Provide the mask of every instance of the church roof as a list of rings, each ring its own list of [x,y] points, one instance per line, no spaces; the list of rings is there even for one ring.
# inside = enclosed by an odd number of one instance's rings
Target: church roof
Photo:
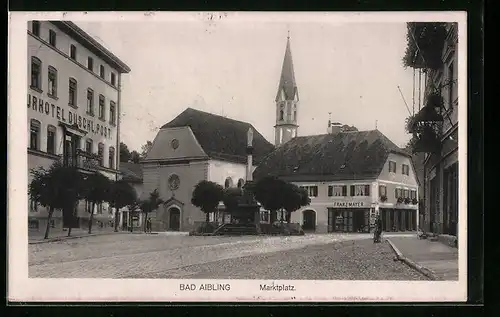
[[[214,159],[224,160],[239,163],[246,163],[247,159],[246,149],[247,145],[247,133],[249,128],[253,128],[253,146],[254,150],[253,157],[254,162],[257,163],[274,150],[274,146],[269,142],[249,123],[236,120],[190,108],[188,108],[170,122],[162,126],[162,129],[167,128],[182,127],[189,126],[200,145],[208,156]]]
[[[343,132],[335,134],[328,134],[297,137],[284,144],[263,160],[253,173],[254,178],[258,179],[268,175],[274,175],[289,181],[325,181],[373,179],[379,176],[390,153],[396,153],[410,157],[410,155],[397,146],[378,130],[369,131]]]
[[[286,100],[293,100],[295,96],[297,89],[297,85],[295,79],[293,63],[291,50],[290,43],[290,39],[288,36],[286,47],[282,68],[281,75],[276,98],[276,102],[278,100],[282,90],[284,92]]]

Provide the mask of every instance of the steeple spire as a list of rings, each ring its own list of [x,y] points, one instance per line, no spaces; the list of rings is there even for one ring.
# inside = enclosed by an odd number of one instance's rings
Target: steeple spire
[[[288,30],[287,41],[279,85],[275,101],[276,105],[276,115],[275,136],[275,145],[279,146],[298,136],[298,113],[299,99],[297,85],[296,85],[292,58],[290,42],[290,33]]]
[[[287,41],[286,46],[284,58],[282,66],[280,81],[276,98],[276,102],[280,97],[283,92],[284,94],[284,100],[294,100],[297,93],[297,87],[295,79],[293,63],[290,42],[290,32],[288,31]]]

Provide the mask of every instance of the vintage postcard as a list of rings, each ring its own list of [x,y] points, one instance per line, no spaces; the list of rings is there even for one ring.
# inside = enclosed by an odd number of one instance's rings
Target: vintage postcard
[[[398,301],[466,301],[467,292],[467,163],[466,12],[278,13],[252,12],[50,12],[15,12],[9,14],[8,117],[8,298],[13,301],[197,301],[385,302]]]

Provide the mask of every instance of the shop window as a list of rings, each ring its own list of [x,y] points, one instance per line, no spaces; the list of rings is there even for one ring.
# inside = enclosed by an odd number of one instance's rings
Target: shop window
[[[30,125],[30,149],[35,150],[40,150],[40,131],[41,125],[40,121],[33,119],[32,118]]]
[[[34,35],[39,37],[40,35],[40,21],[33,21],[32,24],[32,32]]]
[[[392,173],[396,173],[396,166],[397,168],[396,162],[392,161],[389,161],[389,172]]]
[[[42,64],[41,60],[35,57],[31,57],[31,88],[37,89],[40,90],[42,89],[41,80],[41,70]]]
[[[54,67],[50,66],[48,68],[48,96],[56,98],[57,96],[57,71]]]
[[[56,127],[51,125],[50,124],[47,128],[47,153],[54,154],[55,154],[56,148],[55,150],[56,143],[55,145],[56,131]]]

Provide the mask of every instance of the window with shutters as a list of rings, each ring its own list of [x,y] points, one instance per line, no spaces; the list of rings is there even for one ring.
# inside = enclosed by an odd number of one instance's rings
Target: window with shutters
[[[312,186],[299,186],[304,189],[308,192],[309,197],[317,197],[318,195],[318,186],[314,185]]]
[[[370,185],[351,185],[351,196],[370,196]]]
[[[332,185],[328,186],[328,196],[331,197],[343,197],[347,195],[347,186],[345,185]]]

